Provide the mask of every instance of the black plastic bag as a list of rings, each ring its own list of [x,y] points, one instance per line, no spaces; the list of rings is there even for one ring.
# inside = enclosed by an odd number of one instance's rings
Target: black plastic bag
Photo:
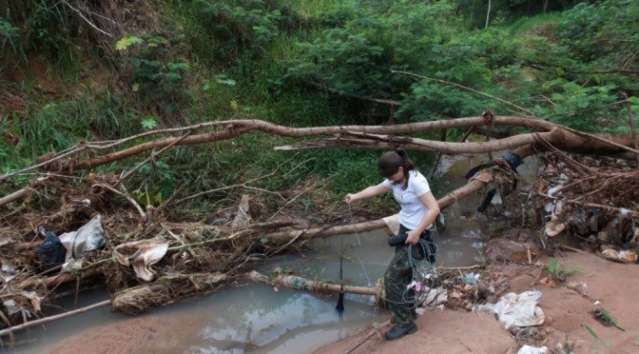
[[[45,229],[40,226],[38,231],[46,238],[38,248],[36,252],[40,261],[42,269],[49,269],[64,263],[66,254],[66,250],[55,233]]]

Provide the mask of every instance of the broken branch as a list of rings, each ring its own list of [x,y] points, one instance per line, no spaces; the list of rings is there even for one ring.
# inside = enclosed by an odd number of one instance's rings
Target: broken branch
[[[81,313],[97,308],[112,304],[111,303],[111,300],[105,300],[97,303],[73,310],[56,315],[50,316],[36,320],[25,322],[24,323],[0,330],[0,336],[8,335],[20,330],[43,324],[51,322],[60,319],[65,318]]]

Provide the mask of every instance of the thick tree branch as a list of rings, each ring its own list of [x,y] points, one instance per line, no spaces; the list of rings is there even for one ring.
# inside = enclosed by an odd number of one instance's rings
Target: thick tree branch
[[[487,121],[481,117],[468,117],[455,119],[391,125],[380,125],[374,126],[354,125],[297,128],[284,126],[260,120],[234,120],[213,122],[217,125],[229,127],[219,132],[204,133],[192,135],[176,144],[177,137],[166,138],[140,144],[118,151],[90,159],[68,164],[68,168],[86,169],[135,155],[151,149],[164,147],[171,144],[180,145],[188,145],[205,143],[230,139],[252,131],[259,131],[279,136],[292,137],[317,136],[347,132],[357,132],[377,134],[399,134],[414,133],[446,128],[454,128],[486,125]],[[546,121],[520,117],[503,116],[494,118],[490,124],[518,126],[536,130],[547,131],[557,127],[556,124]],[[179,131],[176,129],[170,129],[171,132]],[[179,128],[180,132],[187,129]],[[156,134],[163,133],[156,130]]]
[[[327,237],[331,236],[351,234],[385,228],[387,223],[382,219],[377,219],[351,224],[326,227],[319,227],[302,230],[298,229],[294,230],[271,233],[264,236],[274,243],[285,243],[289,241],[293,238],[300,240],[306,240],[318,237]],[[450,206],[459,200],[479,190],[493,181],[494,177],[493,173],[489,170],[482,170],[479,175],[471,180],[463,186],[449,193],[437,201],[442,210]]]
[[[396,137],[383,135],[363,134],[349,132],[341,136],[314,141],[306,142],[294,145],[289,145],[276,147],[275,149],[284,151],[291,150],[325,148],[346,146],[359,148],[382,149],[392,149],[400,147],[407,150],[426,151],[434,151],[446,154],[479,153],[491,152],[511,149],[536,142],[537,140],[536,134],[549,138],[552,132],[523,134],[501,139],[484,142],[447,142],[408,137]]]
[[[624,136],[610,137],[604,142],[597,138],[575,134],[561,128],[556,128],[549,132],[521,134],[501,139],[491,140],[484,142],[446,142],[409,137],[402,137],[351,132],[345,132],[332,138],[328,138],[291,145],[278,146],[274,149],[285,151],[310,149],[342,147],[376,149],[394,149],[400,147],[407,150],[424,151],[434,151],[446,154],[483,153],[514,149],[535,144],[537,151],[544,151],[543,143],[549,142],[554,146],[566,151],[578,153],[601,154],[614,154],[620,152],[615,145],[622,145],[626,146],[632,144],[632,139]]]

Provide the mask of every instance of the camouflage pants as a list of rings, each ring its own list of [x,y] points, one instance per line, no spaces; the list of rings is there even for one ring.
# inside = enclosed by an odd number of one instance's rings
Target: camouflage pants
[[[384,277],[385,294],[386,306],[392,314],[396,324],[407,324],[411,323],[416,319],[415,304],[414,302],[415,296],[414,290],[407,290],[407,287],[413,279],[413,273],[409,259],[409,249],[408,245],[396,246],[395,254],[386,271]],[[431,253],[430,261],[434,263],[436,249],[428,229],[421,236],[420,242],[425,242]],[[400,226],[400,234],[409,232],[404,226]]]

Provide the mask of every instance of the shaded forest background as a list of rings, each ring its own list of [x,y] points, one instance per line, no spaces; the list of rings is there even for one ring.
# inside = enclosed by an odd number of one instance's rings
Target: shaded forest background
[[[292,126],[402,123],[478,115],[487,108],[501,115],[532,115],[581,130],[593,132],[628,133],[630,118],[639,126],[639,2],[630,0],[579,1],[473,0],[191,0],[94,0],[88,1],[0,0],[0,174],[27,166],[45,153],[62,150],[80,141],[116,139],[159,127],[168,127],[235,118],[258,118]],[[328,150],[304,152],[292,159],[290,154],[274,151],[270,147],[287,142],[285,138],[262,135],[246,135],[234,140],[194,147],[178,147],[142,168],[135,178],[133,196],[157,206],[181,188],[184,194],[236,183],[265,175],[279,166],[286,173],[260,181],[261,187],[274,190],[286,188],[314,179],[333,198],[379,180],[373,168],[377,151]],[[236,194],[226,192],[198,202],[181,212],[195,215]],[[8,192],[26,183],[34,175],[22,175],[0,186],[0,192]],[[436,157],[424,154],[413,154],[419,168],[428,171]],[[120,172],[131,159],[99,167],[99,172]],[[512,102],[508,104],[444,82],[454,83]],[[448,130],[446,139],[459,139],[463,131]],[[416,78],[396,71],[412,72],[431,79]],[[441,139],[440,133],[425,137]]]

